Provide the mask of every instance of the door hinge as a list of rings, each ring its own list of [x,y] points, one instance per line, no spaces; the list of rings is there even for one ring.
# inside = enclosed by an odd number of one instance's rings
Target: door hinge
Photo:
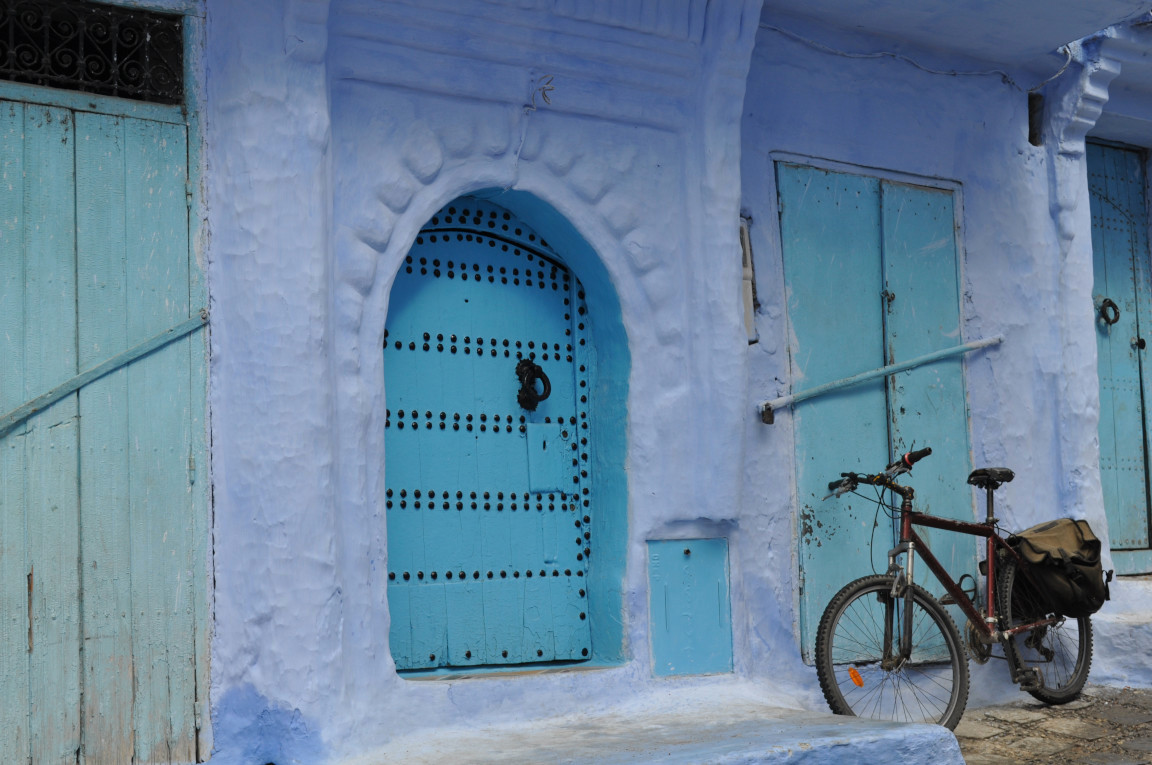
[[[194,485],[196,478],[196,464],[194,455],[190,455],[188,461],[188,465],[189,481],[190,485]]]

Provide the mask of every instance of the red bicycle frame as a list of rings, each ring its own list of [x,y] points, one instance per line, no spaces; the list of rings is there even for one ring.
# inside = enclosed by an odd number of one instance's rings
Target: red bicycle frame
[[[996,550],[998,546],[1017,560],[1021,570],[1031,580],[1028,565],[1006,541],[994,532],[994,517],[983,523],[967,522],[937,517],[912,510],[912,494],[908,487],[898,487],[903,498],[900,511],[901,545],[893,550],[918,554],[975,627],[992,640],[1004,639],[1016,634],[1059,622],[1061,617],[1047,618],[1001,631],[996,629],[995,582]],[[914,530],[912,525],[917,525],[986,538],[986,555],[987,565],[986,588],[987,616],[983,618],[969,597],[952,578],[931,552],[928,546]]]

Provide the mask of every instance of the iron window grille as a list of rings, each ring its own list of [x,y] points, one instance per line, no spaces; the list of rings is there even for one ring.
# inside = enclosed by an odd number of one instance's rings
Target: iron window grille
[[[23,83],[165,104],[181,104],[184,98],[183,67],[183,18],[177,15],[70,0],[0,0],[0,79]]]

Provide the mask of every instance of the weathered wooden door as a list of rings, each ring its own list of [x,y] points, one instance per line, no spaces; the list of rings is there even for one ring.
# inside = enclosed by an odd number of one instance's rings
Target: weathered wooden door
[[[794,392],[961,344],[955,217],[952,192],[782,162],[777,169],[784,267],[793,342],[790,347]],[[932,446],[934,455],[918,465],[909,482],[916,489],[918,508],[935,514],[971,520],[972,494],[965,482],[971,463],[962,361],[955,359],[937,362],[799,403],[794,411],[799,517],[802,652],[810,659],[819,617],[836,591],[853,578],[886,570],[886,555],[894,541],[894,527],[877,505],[852,496],[824,502],[828,483],[844,471],[872,472],[912,447]],[[975,571],[974,547],[942,533],[921,530],[936,555],[955,577]],[[919,580],[930,585],[927,572]]]
[[[207,688],[206,493],[204,332],[198,330],[108,374],[0,432],[0,745],[6,763],[194,761]],[[189,251],[186,127],[176,109],[171,122],[15,101],[0,101],[0,415],[187,319],[204,306],[203,284]]]
[[[591,649],[584,574],[592,547],[587,500],[589,438],[586,312],[581,285],[539,235],[503,208],[466,196],[443,208],[421,232],[392,288],[384,345],[384,369],[387,409],[385,456],[391,652],[401,670],[579,660],[589,659]]]
[[[1152,275],[1149,264],[1144,162],[1143,152],[1091,143],[1087,146],[1094,268],[1093,294],[1096,311],[1097,343],[1101,406],[1099,428],[1101,478],[1114,563],[1121,573],[1152,572],[1152,553],[1150,549],[1146,402],[1152,382],[1143,370],[1147,352],[1144,334],[1152,334]]]

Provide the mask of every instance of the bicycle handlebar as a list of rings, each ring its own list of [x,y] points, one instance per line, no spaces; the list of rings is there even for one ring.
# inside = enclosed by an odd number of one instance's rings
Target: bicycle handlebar
[[[922,449],[906,453],[900,458],[887,466],[887,471],[904,465],[909,471],[914,464],[932,453],[931,447],[926,447]]]
[[[860,483],[864,483],[881,486],[885,486],[899,492],[903,491],[900,487],[896,487],[892,480],[895,476],[911,471],[913,465],[932,453],[930,446],[925,448],[905,453],[902,457],[888,465],[884,473],[876,475],[865,475],[854,473],[841,473],[841,479],[829,482],[828,488],[831,493],[825,497],[837,496],[854,491]],[[911,496],[909,487],[907,496]]]

